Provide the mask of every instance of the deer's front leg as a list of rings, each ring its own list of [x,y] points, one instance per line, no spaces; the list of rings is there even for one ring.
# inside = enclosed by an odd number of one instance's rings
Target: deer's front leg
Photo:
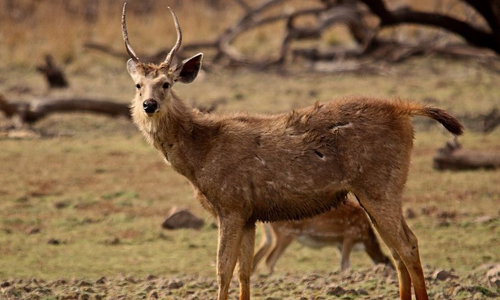
[[[246,225],[243,230],[243,233],[239,258],[239,273],[240,295],[240,300],[250,300],[250,277],[252,272],[253,260],[254,245],[255,239],[255,224],[251,223]]]
[[[353,239],[349,237],[345,237],[342,245],[341,258],[341,269],[342,271],[346,270],[350,268],[350,255],[354,245],[355,244]]]
[[[240,251],[245,222],[239,216],[226,216],[224,217],[219,217],[219,235],[217,261],[218,300],[227,300],[229,287],[233,273]]]

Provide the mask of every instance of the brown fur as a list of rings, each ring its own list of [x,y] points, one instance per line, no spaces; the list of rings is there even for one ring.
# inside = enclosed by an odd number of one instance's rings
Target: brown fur
[[[341,253],[341,270],[347,270],[350,266],[350,254],[355,244],[362,243],[366,252],[370,256],[374,263],[382,263],[392,266],[389,258],[383,254],[375,234],[365,213],[359,205],[347,201],[345,204],[317,216],[296,221],[265,223],[261,223],[263,238],[259,249],[254,256],[253,267],[254,271],[261,260],[265,257],[266,265],[270,273],[274,272],[274,267],[278,260],[282,255],[288,246],[295,240],[307,246],[314,248],[321,248],[327,246],[337,246]]]
[[[408,172],[413,141],[412,115],[427,116],[438,121],[454,134],[462,134],[462,127],[457,120],[441,110],[399,100],[387,101],[364,97],[350,97],[308,107],[288,113],[267,116],[257,115],[206,115],[190,108],[170,89],[176,81],[189,83],[194,80],[201,65],[202,54],[198,54],[176,65],[144,65],[136,56],[127,62],[127,68],[138,88],[131,106],[133,120],[149,142],[162,153],[168,163],[191,182],[202,205],[218,219],[219,239],[217,259],[218,300],[226,300],[232,275],[237,261],[239,265],[240,300],[250,299],[250,278],[254,245],[256,221],[281,221],[310,217],[327,211],[338,204],[347,191],[354,193],[390,250],[396,262],[401,300],[410,300],[412,283],[417,300],[428,300],[416,238],[406,224],[402,214],[401,199]],[[146,100],[159,104],[153,113],[146,114],[142,107]],[[133,54],[126,35],[124,11],[122,24],[127,51]],[[180,43],[180,27],[178,31]]]

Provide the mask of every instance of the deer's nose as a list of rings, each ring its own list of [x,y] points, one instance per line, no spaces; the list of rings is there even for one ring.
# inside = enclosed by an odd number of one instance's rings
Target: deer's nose
[[[158,108],[158,103],[156,100],[152,99],[148,99],[143,102],[143,108],[146,113],[151,114],[155,112]]]

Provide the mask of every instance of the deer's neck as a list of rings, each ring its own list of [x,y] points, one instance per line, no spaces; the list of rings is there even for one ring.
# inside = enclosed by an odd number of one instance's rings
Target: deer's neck
[[[195,180],[195,171],[203,158],[204,149],[204,145],[195,140],[196,136],[193,130],[203,130],[196,122],[197,115],[192,109],[188,107],[172,92],[172,99],[169,104],[167,112],[163,115],[157,116],[151,118],[146,116],[140,111],[133,109],[133,119],[143,133],[149,143],[159,150],[166,160],[175,170],[194,182]]]

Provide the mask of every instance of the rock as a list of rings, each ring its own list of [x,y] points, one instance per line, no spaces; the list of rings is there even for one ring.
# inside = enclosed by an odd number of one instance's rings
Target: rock
[[[89,294],[85,293],[81,294],[78,298],[78,300],[90,300],[90,298],[91,298]]]
[[[76,284],[80,287],[88,287],[92,286],[92,283],[88,281],[84,280],[81,280]]]
[[[500,289],[500,278],[493,278],[489,280],[489,285],[494,288]]]
[[[383,276],[391,276],[395,274],[395,270],[389,266],[385,264],[377,264],[371,268],[367,273],[368,276],[377,277],[382,275]]]
[[[474,269],[474,272],[479,273],[487,272],[488,271],[493,268],[497,266],[497,264],[493,263],[486,263],[482,264],[478,267]]]
[[[442,219],[455,219],[457,217],[457,213],[454,211],[442,211],[437,214],[437,218]]]
[[[455,275],[448,271],[442,270],[443,269],[438,269],[432,274],[432,278],[435,280],[443,281],[449,279],[457,278],[459,277]]]
[[[346,290],[345,290],[341,287],[336,285],[332,285],[328,287],[327,286],[326,293],[328,295],[341,296],[345,294],[346,294]]]
[[[366,290],[362,289],[360,289],[356,291],[356,294],[359,295],[369,295],[369,294]]]
[[[495,220],[496,219],[492,217],[487,215],[483,215],[485,216],[480,216],[475,219],[474,222],[475,223],[480,224],[484,224],[489,223]]]
[[[1,283],[0,286],[2,288],[8,287],[12,284],[9,283],[11,282],[5,281]]]
[[[50,240],[49,238],[48,244],[53,245],[59,245],[61,244],[60,240],[52,238]]]
[[[122,242],[121,241],[118,237],[113,237],[115,238],[105,240],[104,243],[104,244],[109,245],[118,245]]]
[[[148,276],[147,274],[146,280],[149,281],[150,281],[158,279],[158,277],[154,275],[150,274]]]
[[[184,282],[179,280],[169,280],[163,284],[160,288],[163,289],[169,289],[173,290],[178,289],[184,286]]]
[[[106,278],[104,275],[103,277],[99,278],[96,282],[96,284],[105,284],[107,279]]]
[[[54,207],[57,209],[63,209],[69,206],[70,205],[69,201],[59,201],[55,203],[54,202]]]
[[[496,288],[500,288],[500,264],[498,264],[496,265],[487,271],[486,276],[488,283],[491,287]]]
[[[178,210],[175,206],[171,211],[169,217],[163,222],[162,227],[166,229],[173,230],[183,228],[189,228],[199,230],[204,226],[204,220],[196,216],[186,209],[176,211]]]
[[[158,299],[159,297],[158,292],[154,290],[155,291],[153,291],[149,294],[148,299]]]
[[[34,234],[40,233],[41,229],[40,231],[40,228],[36,227],[34,227],[30,228],[27,232],[27,234],[31,235]]]

